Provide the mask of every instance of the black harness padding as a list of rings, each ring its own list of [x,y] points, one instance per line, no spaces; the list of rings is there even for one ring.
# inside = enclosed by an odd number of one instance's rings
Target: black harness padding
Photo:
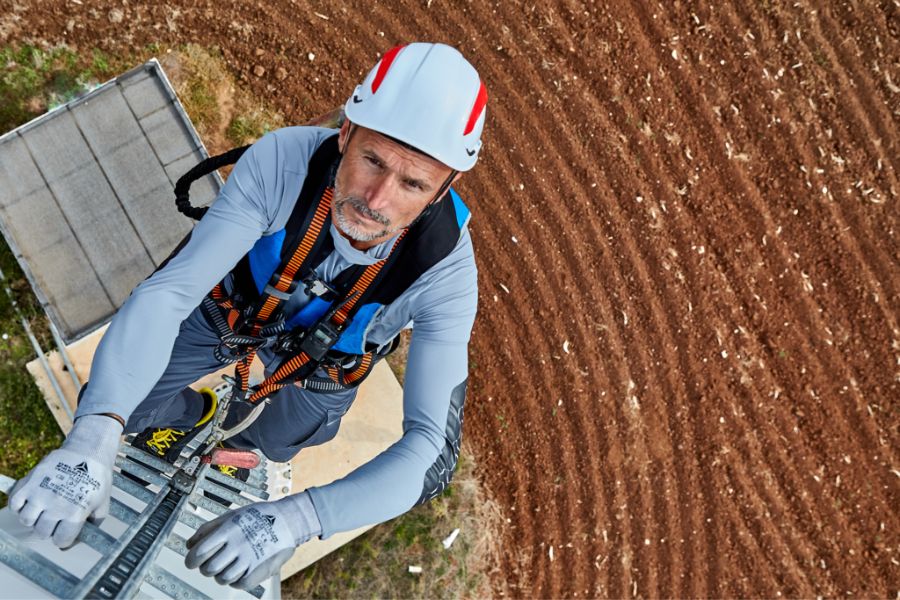
[[[203,160],[178,179],[174,189],[177,210],[195,220],[200,220],[207,211],[209,207],[192,207],[189,200],[189,188],[193,182],[224,166],[234,164],[251,145],[247,145],[232,149],[225,153]]]
[[[281,263],[270,278],[269,283],[274,285],[287,262],[291,259],[302,240],[313,218],[318,201],[326,187],[332,184],[340,156],[336,134],[324,141],[314,153],[309,162],[308,171],[294,208],[285,227],[286,235],[281,248]],[[258,301],[260,294],[253,277],[248,254],[241,259],[233,270],[233,294],[239,295],[241,304],[251,304]],[[321,263],[333,250],[333,243],[328,232],[331,222],[330,213],[322,229],[326,233],[317,239],[307,262],[314,267]],[[301,279],[307,275],[309,270],[304,269],[294,281],[289,291],[292,294]]]
[[[377,283],[369,287],[370,292],[357,305],[372,302],[387,305],[394,301],[426,271],[448,255],[459,241],[460,231],[453,202],[448,189],[440,200],[431,205],[412,227],[380,275]],[[324,141],[310,160],[308,174],[294,209],[286,224],[286,235],[281,252],[282,261],[289,260],[302,239],[315,208],[315,202],[326,185],[333,181],[340,157],[336,135]],[[235,291],[246,302],[252,302],[258,294],[249,264],[249,258],[244,256],[233,271]],[[340,296],[348,289],[364,269],[366,265],[354,265],[341,272],[332,283]],[[309,262],[316,267],[332,252],[333,246],[329,235],[327,241],[309,254],[315,258]],[[330,227],[330,217],[325,227]],[[309,273],[299,273],[302,278]],[[275,273],[282,272],[280,266]]]
[[[462,229],[448,188],[439,200],[430,205],[409,228],[391,253],[383,267],[354,303],[350,318],[365,304],[374,302],[383,305],[391,304],[424,273],[448,255],[459,241]],[[333,185],[341,156],[338,146],[338,136],[334,135],[323,141],[310,159],[306,177],[292,212],[285,226],[285,236],[280,249],[280,262],[269,279],[269,285],[273,287],[302,242],[326,188]],[[260,293],[253,276],[248,252],[232,270],[232,288],[227,296],[235,309],[246,315],[254,315],[267,295]],[[207,209],[191,207],[189,201],[189,187],[192,182],[220,167],[236,162],[246,150],[246,146],[203,161],[179,179],[176,188],[176,201],[179,211],[195,219],[201,218]],[[331,223],[329,214],[315,243],[295,275],[287,294],[292,293],[333,250],[333,241],[328,233]],[[366,265],[351,265],[328,284],[336,291],[335,300],[339,302],[346,297],[366,269]],[[346,362],[348,355],[333,350],[328,353],[330,360],[312,362],[333,365]],[[367,343],[366,355],[372,363],[385,353],[373,354],[373,345]],[[312,375],[317,365],[308,364],[299,379]],[[266,323],[273,327],[280,316],[280,309]],[[281,352],[282,365],[292,359]],[[301,338],[306,332],[295,330],[290,333]],[[240,325],[232,330],[240,335]],[[392,349],[397,344],[388,344]]]

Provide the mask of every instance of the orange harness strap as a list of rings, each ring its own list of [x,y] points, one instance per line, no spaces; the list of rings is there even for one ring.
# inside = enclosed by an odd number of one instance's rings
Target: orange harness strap
[[[347,294],[344,302],[331,318],[331,322],[340,330],[344,328],[349,321],[349,317],[353,309],[380,272],[406,235],[405,229],[397,239],[392,247],[388,257],[368,266],[354,284]],[[268,396],[298,379],[301,371],[310,364],[311,358],[306,352],[301,352],[284,363],[270,376],[255,388],[248,401],[254,403]],[[372,362],[372,353],[367,353],[362,357],[360,366],[347,376],[347,383],[358,380],[366,374]],[[307,368],[306,376],[310,375],[319,366],[315,364],[311,369]]]
[[[248,402],[255,403],[286,386],[310,376],[318,367],[321,360],[314,360],[303,350],[286,361],[270,376],[253,388],[249,387],[250,367],[259,347],[265,342],[264,328],[277,319],[293,288],[298,277],[323,231],[333,201],[333,187],[325,187],[308,228],[290,259],[281,271],[271,278],[278,280],[266,287],[254,304],[258,309],[248,315],[242,313],[227,294],[221,282],[212,289],[210,297],[216,305],[225,311],[225,320],[232,333],[225,341],[244,354],[235,362],[236,398],[246,398]],[[329,321],[339,332],[348,325],[355,308],[405,237],[408,230],[404,230],[398,237],[386,258],[366,267],[343,298]],[[336,367],[326,369],[331,379],[341,385],[353,384],[367,375],[374,362],[372,353],[361,355],[359,364],[351,371],[340,376]]]

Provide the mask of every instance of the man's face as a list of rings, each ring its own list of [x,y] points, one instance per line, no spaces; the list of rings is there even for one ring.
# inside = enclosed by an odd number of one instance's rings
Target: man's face
[[[349,146],[344,147],[350,126],[346,122],[340,131],[339,145],[345,151],[336,176],[332,214],[334,224],[359,250],[371,247],[389,239],[415,219],[434,197],[450,173],[450,169],[438,161],[407,148],[374,131],[358,126],[351,137]]]

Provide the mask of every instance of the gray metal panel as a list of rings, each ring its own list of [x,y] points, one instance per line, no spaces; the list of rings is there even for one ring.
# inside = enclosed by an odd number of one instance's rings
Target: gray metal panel
[[[62,317],[61,331],[64,335],[96,327],[102,324],[114,310],[113,304],[106,294],[98,277],[93,271],[87,258],[76,243],[58,243],[40,251],[40,262],[34,262],[35,283],[43,289],[47,295],[47,300]],[[27,258],[33,255],[23,249],[23,255]]]
[[[45,187],[45,183],[29,154],[27,149],[20,138],[14,137],[0,147],[0,207],[5,207]]]
[[[98,275],[112,302],[118,307],[126,299],[135,285],[152,272],[154,265],[119,201],[70,114],[64,113],[41,127],[30,130],[23,136],[75,236]],[[69,138],[65,147],[53,146],[62,135]]]
[[[152,260],[154,267],[161,263],[191,228],[190,221],[175,210],[170,179],[160,163],[156,153],[144,135],[128,104],[118,87],[101,97],[103,101],[80,105],[72,111],[112,188]],[[178,142],[183,148],[190,148],[188,138],[183,134]],[[128,141],[119,144],[117,137]],[[118,123],[113,128],[109,123]]]
[[[136,285],[163,261],[193,225],[175,209],[172,189],[179,176],[208,156],[157,61],[150,61],[82,97],[0,137],[0,226],[44,307],[67,343],[74,341],[108,320]],[[192,202],[196,207],[211,204],[221,185],[221,179],[212,174],[192,185]]]
[[[20,138],[13,138],[4,145],[15,149],[1,154],[4,159],[0,164],[0,186],[14,193],[2,196],[3,201],[11,200],[0,211],[8,240],[23,262],[29,266],[29,274],[35,286],[41,293],[42,303],[52,311],[64,336],[70,337],[83,328],[97,326],[114,308],[94,270],[83,251],[36,166],[31,160],[24,143]],[[30,193],[20,194],[30,189]]]
[[[140,118],[146,115],[172,103],[171,99],[166,95],[164,86],[158,78],[154,77],[152,71],[144,70],[129,78],[123,79],[119,82],[122,92],[136,117]]]
[[[74,117],[81,132],[95,157],[102,158],[118,152],[120,148],[143,137],[143,133],[118,86],[112,86],[107,92],[71,108],[69,112]]]
[[[192,228],[194,222],[177,211],[171,185],[163,184],[138,197],[133,199],[129,207],[129,213],[134,221],[139,224],[139,231],[156,267],[163,262],[177,245],[188,233]]]
[[[189,135],[184,124],[180,121],[177,109],[173,106],[168,106],[139,120],[145,134],[155,150],[161,163],[165,165],[193,151],[196,147],[189,142]]]

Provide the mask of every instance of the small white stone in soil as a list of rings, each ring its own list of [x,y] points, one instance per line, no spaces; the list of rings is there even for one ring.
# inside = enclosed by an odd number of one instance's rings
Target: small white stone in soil
[[[460,528],[455,528],[447,537],[442,540],[442,543],[445,549],[449,549],[452,546],[460,532]]]

